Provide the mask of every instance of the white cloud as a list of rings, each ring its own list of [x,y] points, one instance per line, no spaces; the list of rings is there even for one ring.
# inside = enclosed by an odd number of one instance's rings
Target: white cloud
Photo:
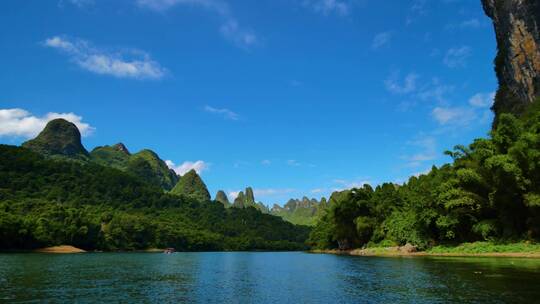
[[[254,196],[266,196],[281,195],[291,193],[297,191],[294,189],[288,188],[282,189],[269,188],[265,189],[255,189],[253,190],[254,194]]]
[[[304,0],[303,5],[310,8],[316,12],[326,15],[332,14],[334,13],[341,16],[345,16],[349,14],[350,10],[350,5],[347,1],[335,0]]]
[[[462,29],[460,30],[472,29],[476,29],[482,27],[482,23],[476,18],[472,18],[472,19],[465,20],[459,23],[453,23],[446,25],[446,29],[449,30]]]
[[[270,160],[266,159],[266,160],[261,161],[261,164],[267,166],[271,165],[272,162]]]
[[[409,11],[420,14],[425,14],[426,12],[425,5],[426,7],[426,0],[413,0],[412,4]]]
[[[316,194],[321,193],[325,190],[321,188],[315,188],[317,189],[313,189],[310,191],[312,194]]]
[[[287,163],[290,166],[300,166],[301,164],[295,160],[291,159],[292,160],[288,160]]]
[[[426,0],[413,0],[411,6],[410,6],[408,14],[406,18],[406,25],[409,25],[416,21],[419,17],[427,14],[426,4]]]
[[[438,78],[433,78],[429,81],[425,81],[419,83],[420,76],[414,73],[409,73],[405,78],[401,80],[397,71],[385,80],[386,89],[391,93],[408,96],[410,100],[402,102],[399,106],[403,109],[406,109],[417,104],[418,101],[435,102],[442,104],[447,103],[448,95],[454,91],[454,86],[442,83]]]
[[[380,48],[389,44],[391,40],[392,36],[392,33],[388,31],[387,32],[383,32],[376,34],[372,42],[371,48],[374,50],[380,49]]]
[[[413,106],[417,105],[420,101],[441,104],[447,104],[449,96],[454,90],[454,86],[443,83],[436,77],[428,81],[419,82],[420,76],[414,73],[410,73],[402,80],[399,79],[399,74],[394,72],[385,82],[386,89],[391,93],[407,96],[408,100],[403,101],[399,104],[399,108],[405,110]]]
[[[266,197],[283,195],[295,192],[297,191],[296,189],[288,188],[265,188],[257,189],[257,188],[252,190],[257,201],[259,196]],[[239,190],[229,190],[228,193],[228,197],[232,200],[236,199],[241,191]]]
[[[402,157],[407,160],[406,167],[418,167],[423,163],[427,161],[431,161],[437,158],[437,149],[436,151],[437,143],[436,138],[432,136],[421,136],[414,141],[407,143],[410,145],[415,147],[420,150],[412,155]]]
[[[476,94],[469,99],[469,104],[474,107],[481,108],[491,107],[493,104],[495,96],[495,92],[490,92],[492,93],[480,93]]]
[[[225,2],[213,0],[137,0],[136,2],[139,6],[161,11],[169,9],[177,5],[187,5],[198,6],[210,10],[214,11],[221,15],[229,14],[229,10],[228,6]]]
[[[210,164],[205,162],[201,160],[195,161],[196,162],[187,161],[177,166],[174,162],[170,160],[166,160],[165,162],[169,168],[174,170],[177,174],[182,175],[183,175],[191,170],[195,170],[198,174],[202,174],[205,171],[209,169],[210,165]]]
[[[293,87],[300,87],[304,85],[305,84],[301,81],[297,80],[291,80],[290,82],[289,80],[289,85]]]
[[[50,112],[40,117],[32,115],[31,113],[23,109],[15,108],[13,109],[0,109],[0,136],[6,136],[30,138],[37,136],[44,128],[49,121],[58,118],[62,118],[75,124],[83,136],[88,136],[96,129],[87,123],[82,122],[82,117],[72,113],[62,113]]]
[[[239,120],[240,116],[236,113],[228,109],[224,108],[216,108],[206,105],[203,110],[210,113],[222,115],[225,119],[234,120]]]
[[[70,39],[58,36],[54,36],[45,40],[44,46],[56,49],[68,55],[72,61],[82,68],[86,70],[97,74],[113,76],[119,78],[148,79],[160,79],[165,75],[166,70],[160,66],[157,62],[153,61],[148,54],[138,50],[133,50],[116,53],[107,52],[94,47],[87,41],[79,39]]]
[[[228,196],[231,201],[234,201],[238,196],[240,192],[239,190],[237,191],[228,191]]]
[[[483,112],[482,110],[481,116],[479,120],[479,123],[482,124],[487,124],[492,121],[493,121],[494,115],[494,113],[490,110],[484,110]]]
[[[472,121],[476,119],[477,115],[472,109],[463,107],[437,107],[432,110],[432,116],[439,124],[444,125],[448,125],[452,124],[457,125],[469,125]]]
[[[230,41],[236,44],[237,46],[246,48],[257,44],[258,40],[257,36],[250,30],[243,29],[239,27],[238,22],[234,19],[229,19],[220,27],[220,31],[223,36]]]
[[[218,14],[223,20],[219,30],[223,37],[241,48],[248,48],[258,44],[259,40],[256,34],[251,30],[240,27],[238,22],[231,11],[228,4],[226,2],[218,0],[138,0],[136,2],[139,6],[158,11],[164,11],[178,5],[187,5],[196,6]]]
[[[401,94],[406,94],[411,93],[416,90],[417,84],[418,75],[414,73],[410,73],[405,77],[403,81],[398,81],[399,73],[395,73],[389,77],[385,82],[386,89],[392,93]]]
[[[458,47],[452,48],[447,51],[445,56],[443,60],[443,63],[450,68],[456,68],[465,67],[467,64],[467,60],[472,54],[472,49],[468,46],[461,46],[463,47]]]
[[[478,19],[474,18],[472,19],[466,20],[460,23],[460,27],[463,28],[478,28],[481,26],[481,22]]]
[[[431,82],[423,86],[419,91],[417,95],[421,100],[426,101],[435,101],[439,103],[445,103],[447,100],[447,95],[454,91],[454,86],[445,84],[435,77]]]
[[[94,0],[59,0],[58,5],[59,7],[63,7],[65,2],[66,2],[77,7],[82,8],[86,6],[92,5],[94,4]]]
[[[431,172],[432,168],[430,168],[432,167],[428,168],[422,171],[418,172],[417,172],[413,174],[412,175],[416,177],[419,177],[423,175],[427,175]]]
[[[355,188],[362,188],[365,184],[370,185],[373,183],[369,180],[364,179],[358,180],[350,180],[340,179],[336,179],[332,181],[334,182],[333,183],[339,185],[336,187],[334,187],[333,191],[341,191],[350,189]]]

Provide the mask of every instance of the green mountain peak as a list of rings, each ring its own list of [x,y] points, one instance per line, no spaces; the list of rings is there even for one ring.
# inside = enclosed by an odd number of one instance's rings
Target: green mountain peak
[[[29,149],[46,156],[58,156],[79,159],[87,159],[88,155],[88,151],[84,147],[81,142],[81,135],[76,125],[64,119],[59,118],[49,121],[44,129],[39,134],[37,137],[22,144],[22,146]]]
[[[131,154],[127,148],[123,143],[118,143],[114,145],[113,144],[112,148],[120,152],[122,152],[127,155],[131,155]]]
[[[216,194],[215,201],[222,203],[225,207],[230,207],[230,202],[226,194],[223,190],[219,190]]]
[[[180,178],[178,182],[171,191],[172,194],[183,195],[188,197],[193,198],[199,201],[210,201],[211,197],[209,192],[205,184],[201,178],[196,171],[192,169]]]
[[[127,165],[127,171],[132,173],[142,178],[148,182],[159,186],[166,190],[171,190],[177,183],[179,179],[178,175],[171,169],[167,165],[153,150],[145,149],[137,153],[130,156]],[[118,150],[118,145],[116,145],[116,149]]]

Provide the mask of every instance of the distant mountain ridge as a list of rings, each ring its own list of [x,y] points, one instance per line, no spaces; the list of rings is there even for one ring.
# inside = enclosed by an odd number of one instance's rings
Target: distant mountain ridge
[[[270,213],[269,209],[266,205],[261,202],[256,202],[253,189],[251,187],[247,187],[244,191],[240,191],[234,200],[232,204],[230,202],[227,196],[223,190],[219,190],[216,194],[215,200],[221,203],[226,207],[239,208],[247,208],[252,207],[264,213]]]
[[[251,208],[226,208],[211,200],[207,187],[194,169],[180,177],[165,165],[156,153],[146,149],[132,155],[124,144],[98,147],[90,153],[82,146],[80,133],[75,125],[60,118],[49,122],[43,131],[34,139],[24,143],[24,147],[0,145],[0,250],[32,249],[65,244],[89,250],[101,250],[110,251],[173,247],[180,251],[199,251],[292,250],[304,250],[309,231],[307,227],[296,226],[279,218]],[[247,196],[253,199],[253,191],[249,190]],[[227,196],[222,193],[220,200]]]
[[[304,197],[301,199],[291,199],[282,207],[276,204],[272,208],[270,211],[271,214],[282,217],[284,219],[294,224],[311,226],[316,224],[317,220],[328,206],[328,202],[324,197],[319,201],[313,198]]]
[[[253,189],[248,187],[244,190],[239,192],[233,203],[231,204],[225,192],[222,189],[217,192],[214,200],[222,204],[227,208],[247,208],[252,207],[262,212],[280,217],[287,221],[297,225],[313,226],[328,206],[327,200],[323,197],[320,201],[314,198],[310,199],[306,197],[299,199],[291,199],[282,207],[276,204],[271,209],[261,202],[256,202]]]
[[[133,154],[129,150],[122,142],[111,146],[98,146],[89,153],[82,144],[80,132],[74,124],[62,119],[56,119],[49,122],[43,131],[34,139],[27,141],[23,146],[47,157],[68,159],[94,163],[102,166],[114,168],[128,173],[151,185],[158,187],[173,194],[192,198],[201,201],[210,201],[211,197],[207,187],[196,171],[192,170],[180,177],[152,150],[145,149]],[[263,213],[278,216],[294,224],[313,225],[327,204],[326,199],[319,201],[305,197],[300,200],[291,199],[282,207],[276,205],[271,209],[261,202],[256,202],[253,187],[246,187],[231,203],[224,191],[220,190],[216,195],[215,200],[227,207],[244,209],[252,207]]]
[[[142,150],[132,155],[124,144],[119,143],[112,146],[106,146],[96,147],[90,154],[90,160],[101,165],[112,167],[124,171],[134,174],[147,182],[160,187],[168,191],[172,189],[179,180],[179,176],[172,170],[166,164],[156,153],[151,150],[147,149]]]
[[[22,146],[47,157],[56,158],[62,158],[86,162],[92,162],[100,165],[114,168],[135,175],[148,183],[162,188],[167,191],[171,190],[178,182],[180,178],[155,152],[145,149],[132,155],[128,149],[123,143],[119,143],[112,146],[103,146],[97,147],[89,153],[82,144],[81,139],[81,135],[77,127],[72,123],[62,118],[51,120],[37,137],[22,144]]]

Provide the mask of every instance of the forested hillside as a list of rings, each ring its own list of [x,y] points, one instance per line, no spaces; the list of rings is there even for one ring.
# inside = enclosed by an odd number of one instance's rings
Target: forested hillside
[[[132,250],[153,247],[174,247],[180,250],[303,250],[308,228],[293,225],[277,217],[263,214],[253,208],[239,209],[234,208],[226,209],[218,202],[200,201],[188,196],[167,194],[159,187],[122,171],[88,162],[73,161],[55,158],[48,158],[24,148],[0,145],[0,250],[26,249],[63,244],[69,244],[89,250]]]
[[[404,185],[384,184],[374,189],[370,186],[334,193],[329,200],[329,207],[310,235],[309,244],[317,248],[358,248],[368,244],[401,244],[410,243],[424,249],[439,244],[454,244],[479,240],[510,241],[525,240],[534,241],[540,239],[540,121],[539,100],[520,119],[510,114],[501,114],[496,127],[489,138],[476,140],[468,146],[456,146],[454,150],[446,152],[454,159],[454,163],[438,168],[434,167],[428,174],[410,178]]]

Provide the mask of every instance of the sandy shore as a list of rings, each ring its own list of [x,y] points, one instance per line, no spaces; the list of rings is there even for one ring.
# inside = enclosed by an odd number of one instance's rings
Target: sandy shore
[[[166,250],[165,249],[155,248],[147,248],[149,249],[140,250],[135,252],[139,252],[154,253],[162,253]]]
[[[34,251],[36,252],[43,253],[58,253],[62,254],[75,253],[83,253],[87,251],[68,245],[63,245],[59,246],[56,246],[38,249]]]
[[[498,257],[521,258],[540,258],[540,252],[508,252],[478,253],[435,253],[419,251],[421,252],[404,252],[397,250],[393,247],[391,248],[364,249],[346,250],[314,250],[309,252],[313,253],[334,254],[340,255],[361,256],[399,257],[424,257],[428,256],[437,257]]]

